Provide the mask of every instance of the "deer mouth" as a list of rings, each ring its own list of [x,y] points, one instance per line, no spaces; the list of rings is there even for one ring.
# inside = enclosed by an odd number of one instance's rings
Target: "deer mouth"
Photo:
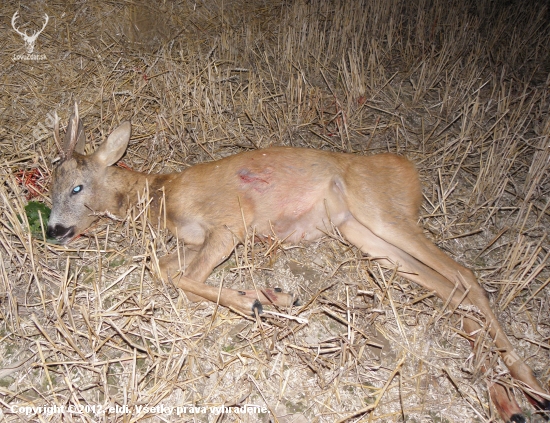
[[[53,226],[48,226],[46,233],[47,237],[54,240],[59,244],[66,244],[70,242],[75,236],[75,226],[66,227],[60,224],[57,224]]]

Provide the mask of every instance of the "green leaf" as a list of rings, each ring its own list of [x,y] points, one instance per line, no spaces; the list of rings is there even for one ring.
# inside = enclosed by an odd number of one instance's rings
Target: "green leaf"
[[[43,237],[41,225],[40,220],[40,214],[45,229],[46,226],[51,213],[51,209],[44,204],[34,201],[30,201],[25,207],[25,211],[29,225],[32,236],[38,239],[42,239]]]

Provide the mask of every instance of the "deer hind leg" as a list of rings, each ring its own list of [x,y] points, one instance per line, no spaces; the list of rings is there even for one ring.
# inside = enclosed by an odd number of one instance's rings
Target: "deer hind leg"
[[[178,256],[177,252],[161,258],[159,262],[162,277],[164,281],[172,280],[174,284],[184,291],[189,300],[195,302],[207,300],[236,309],[246,314],[254,314],[256,309],[261,314],[263,305],[291,306],[294,302],[293,296],[282,292],[277,288],[245,291],[214,287],[204,283],[215,267],[230,255],[235,245],[232,234],[225,229],[211,232],[207,237],[204,244],[197,250],[186,248]]]
[[[406,253],[407,257],[412,258],[430,268],[450,282],[459,282],[465,290],[469,290],[468,299],[485,317],[489,331],[494,340],[496,346],[500,349],[503,360],[513,377],[525,383],[533,390],[543,395],[532,393],[526,396],[535,407],[550,413],[550,401],[528,365],[522,360],[514,349],[493,312],[485,291],[478,282],[473,272],[457,263],[426,238],[419,227],[410,220],[390,221],[390,217],[384,217],[388,220],[369,227],[368,219],[363,217],[367,214],[356,201],[352,206],[351,213],[363,227],[368,227],[373,234],[382,239],[387,243]]]
[[[377,257],[387,257],[391,263],[400,265],[400,275],[416,283],[431,291],[435,291],[440,298],[447,300],[451,295],[455,286],[451,281],[434,270],[420,262],[399,248],[376,235],[354,218],[350,218],[338,227],[340,231],[345,238],[364,252]],[[497,347],[501,348],[503,344],[508,354],[514,354],[515,363],[506,362],[510,369],[512,376],[526,383],[533,389],[542,393],[543,389],[533,375],[531,370],[513,350],[511,345],[498,325],[498,342]],[[506,421],[521,422],[523,418],[521,410],[514,399],[509,396],[507,390],[500,385],[494,384],[489,386],[489,391],[493,402],[501,415]],[[458,286],[450,302],[450,307],[456,308],[465,291]],[[471,333],[480,328],[477,322],[465,318],[464,325],[466,330]],[[461,302],[465,305],[474,305],[481,309],[471,293]],[[491,328],[497,325],[496,318],[492,317]]]

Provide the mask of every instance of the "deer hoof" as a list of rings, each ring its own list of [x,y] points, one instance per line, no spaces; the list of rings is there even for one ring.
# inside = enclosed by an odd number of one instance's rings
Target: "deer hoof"
[[[511,416],[510,421],[512,423],[525,423],[525,417],[521,414],[515,414]]]
[[[256,299],[253,303],[252,308],[252,316],[259,315],[263,313],[263,307],[260,301]]]
[[[550,400],[544,398],[539,400],[535,399],[531,397],[527,396],[528,399],[532,402],[535,407],[541,411],[541,415],[543,416],[546,421],[550,420]]]

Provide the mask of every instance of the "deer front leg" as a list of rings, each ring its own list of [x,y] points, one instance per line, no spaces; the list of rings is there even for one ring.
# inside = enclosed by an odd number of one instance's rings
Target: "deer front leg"
[[[183,247],[178,253],[178,251],[160,258],[159,263],[161,277],[164,281],[168,281],[172,276],[176,276],[178,272],[184,272],[197,255],[199,252],[188,247]],[[204,298],[196,295],[188,291],[184,291],[189,301],[198,302],[205,300]]]
[[[204,243],[197,251],[187,248],[178,256],[177,252],[160,259],[161,276],[166,282],[171,278],[175,285],[184,291],[190,301],[197,301],[208,300],[240,311],[246,314],[254,315],[256,310],[260,315],[263,310],[262,305],[274,304],[280,306],[289,306],[293,304],[293,297],[280,291],[278,288],[240,291],[226,288],[221,289],[204,283],[215,267],[226,259],[231,253],[235,245],[233,234],[225,229],[218,229],[210,232],[207,236]]]

